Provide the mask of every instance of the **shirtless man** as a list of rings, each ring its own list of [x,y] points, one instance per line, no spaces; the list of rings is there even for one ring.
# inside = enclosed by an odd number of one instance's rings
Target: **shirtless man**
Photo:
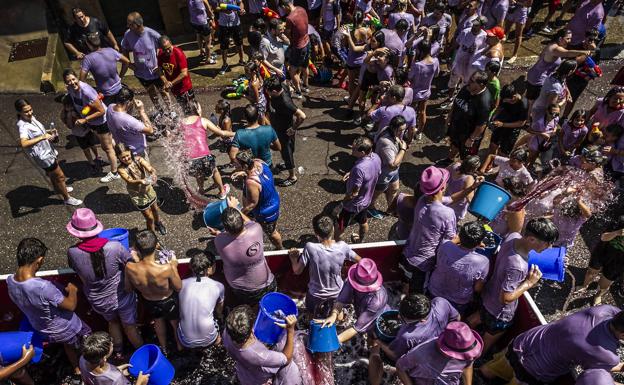
[[[179,314],[178,293],[182,287],[182,282],[177,270],[178,260],[174,257],[166,263],[160,263],[156,258],[158,241],[153,231],[143,230],[136,235],[136,247],[139,259],[138,263],[127,263],[125,270],[125,287],[127,291],[137,290],[141,295],[147,310],[154,319],[154,326],[161,349],[166,352],[167,340],[165,321],[169,321],[174,330],[178,330]],[[184,349],[178,339],[176,333],[174,333],[178,350]]]

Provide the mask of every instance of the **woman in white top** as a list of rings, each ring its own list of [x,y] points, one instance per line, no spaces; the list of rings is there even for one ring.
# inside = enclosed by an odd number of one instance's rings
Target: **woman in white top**
[[[20,145],[34,162],[45,171],[51,182],[56,192],[62,196],[65,204],[75,206],[82,204],[81,200],[72,197],[68,194],[74,189],[65,185],[66,178],[60,166],[57,161],[58,152],[53,147],[51,140],[55,140],[58,136],[58,132],[55,130],[46,131],[43,125],[33,116],[33,109],[30,103],[24,99],[19,99],[15,101],[15,108],[18,114],[17,126],[19,131]]]

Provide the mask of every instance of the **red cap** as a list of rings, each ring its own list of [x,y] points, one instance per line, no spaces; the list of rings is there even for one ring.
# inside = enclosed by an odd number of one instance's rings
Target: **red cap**
[[[489,36],[494,36],[501,40],[505,38],[505,33],[504,29],[498,26],[496,26],[492,28],[485,31],[488,37]]]

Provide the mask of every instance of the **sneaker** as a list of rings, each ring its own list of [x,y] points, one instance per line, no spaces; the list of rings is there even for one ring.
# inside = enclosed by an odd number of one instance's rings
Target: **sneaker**
[[[213,65],[216,64],[216,59],[212,57],[211,57],[207,59],[207,64]]]
[[[220,75],[224,75],[229,69],[229,66],[226,64],[224,64],[221,68],[219,72]]]
[[[219,195],[219,199],[221,200],[226,199],[227,196],[231,190],[231,188],[229,184],[225,184],[224,186],[224,190],[223,194]]]
[[[507,60],[508,65],[509,64],[511,64],[515,63],[516,59],[517,61],[517,56],[512,56],[511,58]]]
[[[117,180],[121,178],[118,173],[114,173],[110,172],[99,180],[102,183],[108,183],[112,181]]]
[[[382,219],[384,218],[384,214],[380,211],[375,209],[368,209],[367,212],[367,214],[371,217],[375,219]]]
[[[541,32],[549,34],[553,33],[553,32],[552,28],[548,25],[545,25],[541,30]]]
[[[367,130],[372,130],[374,128],[375,124],[374,122],[370,122],[368,123],[363,127]]]
[[[303,95],[299,92],[296,92],[292,93],[292,98],[295,99],[302,99],[303,97]]]
[[[359,126],[362,122],[362,118],[359,116],[357,116],[357,117],[353,119],[353,123],[357,126]]]
[[[156,230],[163,236],[167,234],[167,231],[163,223],[161,222],[156,222],[155,225]]]
[[[64,204],[72,206],[78,206],[82,204],[83,202],[83,201],[76,198],[70,196],[68,199],[64,200]]]
[[[73,190],[74,190],[72,186],[66,186],[66,191],[69,193],[73,192]]]
[[[454,100],[452,99],[448,99],[447,101],[443,102],[440,106],[441,109],[446,110],[451,108],[453,104]]]
[[[217,54],[216,52],[212,52],[210,55],[210,59],[215,60],[215,62],[217,58]]]
[[[309,88],[304,86],[304,87],[301,88],[301,91],[304,93],[308,94],[310,91],[310,89]]]
[[[536,33],[532,30],[534,29],[530,29],[528,30],[523,32],[524,37],[528,39],[529,38],[534,37],[532,36]]]

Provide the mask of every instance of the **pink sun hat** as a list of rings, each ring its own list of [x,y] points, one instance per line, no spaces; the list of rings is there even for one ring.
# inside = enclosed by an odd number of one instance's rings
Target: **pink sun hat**
[[[368,258],[362,258],[358,263],[351,266],[348,272],[348,278],[349,282],[354,289],[360,292],[364,292],[364,293],[376,291],[382,286],[383,280],[382,274],[380,274],[374,261]]]
[[[426,195],[431,195],[435,194],[441,190],[445,185],[449,179],[450,175],[449,171],[443,168],[439,168],[434,166],[430,166],[425,169],[421,175],[420,182],[420,190]]]
[[[447,324],[446,328],[440,335],[437,340],[438,349],[445,355],[451,358],[461,360],[474,360],[481,355],[483,348],[483,342],[481,336],[475,331],[470,328],[465,322],[454,321]]]
[[[88,208],[80,208],[75,210],[70,221],[66,226],[67,231],[72,235],[78,238],[89,238],[98,235],[103,229],[103,225],[96,217],[93,211]]]

